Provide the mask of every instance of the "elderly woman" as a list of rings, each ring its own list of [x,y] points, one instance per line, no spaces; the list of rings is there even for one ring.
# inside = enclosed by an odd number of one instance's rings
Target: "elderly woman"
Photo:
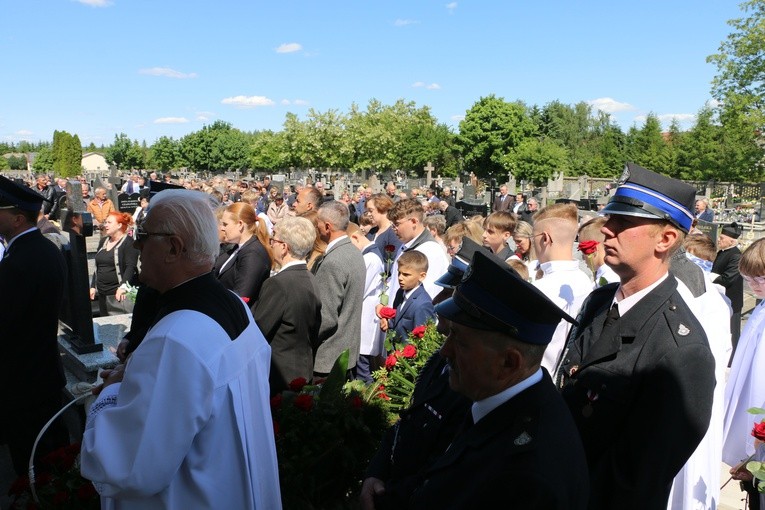
[[[134,223],[130,214],[113,211],[106,216],[103,225],[103,234],[95,258],[95,265],[96,269],[91,280],[90,296],[91,300],[98,300],[100,316],[131,313],[133,306],[133,302],[127,299],[127,284],[137,284],[139,251],[133,247],[133,240],[127,233],[128,228]]]
[[[263,221],[258,219],[254,209],[249,203],[237,202],[225,207],[220,222],[220,227],[226,243],[233,243],[233,247],[217,258],[213,272],[225,287],[233,291],[252,307],[257,300],[263,282],[269,277],[272,263],[270,254],[266,247],[269,238],[266,227]]]
[[[281,267],[278,273],[264,282],[261,291],[261,298],[256,305],[253,313],[255,320],[271,347],[271,357],[270,386],[272,395],[288,388],[289,382],[299,377],[310,380],[313,373],[313,348],[316,341],[321,320],[321,304],[316,290],[314,276],[307,270],[306,259],[313,249],[317,229],[310,220],[302,217],[287,217],[274,227],[274,234],[270,241],[273,257]]]
[[[271,201],[267,210],[267,215],[273,225],[278,224],[280,220],[287,216],[289,211],[289,206],[285,203],[283,195],[277,188],[273,187],[270,193]]]

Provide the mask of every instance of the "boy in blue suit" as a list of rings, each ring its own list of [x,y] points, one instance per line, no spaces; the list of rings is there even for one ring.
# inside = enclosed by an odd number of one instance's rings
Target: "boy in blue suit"
[[[381,319],[380,327],[384,332],[390,329],[395,331],[395,342],[407,343],[409,334],[415,327],[424,325],[430,319],[435,320],[435,311],[430,297],[422,285],[428,270],[428,259],[422,252],[411,250],[401,254],[398,259],[398,277],[399,289],[394,299],[393,306],[396,310],[395,318],[389,319]]]

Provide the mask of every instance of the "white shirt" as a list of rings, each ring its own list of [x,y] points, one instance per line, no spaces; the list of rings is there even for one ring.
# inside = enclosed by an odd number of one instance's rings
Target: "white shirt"
[[[617,300],[617,297],[620,293],[620,288],[616,291],[612,304],[616,304],[620,316],[623,316],[644,297],[661,283],[668,277],[669,273],[666,273],[654,283],[643,289],[621,300]]]
[[[471,408],[474,423],[476,423],[495,409],[538,382],[542,380],[543,372],[541,368],[532,375],[520,382],[504,390],[497,394],[482,400],[474,402]]]
[[[449,264],[449,258],[440,245],[435,241],[428,241],[421,244],[414,249],[426,255],[429,266],[423,285],[431,299],[435,298],[443,288],[435,284],[435,281],[447,272]],[[399,250],[391,270],[391,276],[389,286],[389,295],[391,298],[391,303],[399,288],[398,279],[398,265],[397,260],[403,251],[414,243],[416,237],[404,245]]]
[[[539,265],[544,273],[543,277],[532,283],[536,287],[572,318],[576,318],[583,302],[592,290],[592,280],[580,269],[578,260],[556,260],[543,263]],[[561,320],[554,333],[550,343],[545,350],[542,365],[550,374],[554,374],[559,357],[564,348],[571,324],[565,320]]]
[[[379,326],[380,319],[375,312],[376,306],[379,302],[379,296],[382,291],[382,281],[381,274],[384,270],[383,262],[374,250],[362,254],[366,269],[366,276],[362,306],[360,355],[382,355],[384,335]]]
[[[281,509],[277,464],[269,399],[270,348],[251,316],[249,309],[242,303],[249,317],[249,327],[233,342],[214,320],[198,312],[184,310],[170,313],[153,326],[127,363],[123,382],[109,386],[102,391],[91,408],[82,442],[81,472],[94,483],[102,496],[102,507],[135,510],[212,508],[243,509]]]
[[[613,283],[620,283],[620,278],[607,264],[603,264],[597,269],[594,280],[595,280],[593,289],[598,288],[606,284]],[[601,278],[604,278],[605,283],[601,284]]]

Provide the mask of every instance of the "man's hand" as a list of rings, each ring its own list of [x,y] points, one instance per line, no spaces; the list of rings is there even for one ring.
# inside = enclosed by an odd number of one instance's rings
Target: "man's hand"
[[[125,365],[120,364],[111,369],[104,370],[100,373],[100,377],[103,379],[103,383],[93,388],[91,392],[95,395],[99,395],[102,390],[108,386],[122,381],[123,379]]]
[[[387,331],[389,328],[388,320],[383,318],[381,318],[379,324],[380,328],[383,332],[387,332]]]
[[[378,478],[370,477],[364,480],[361,490],[360,497],[361,510],[375,510],[374,500],[376,496],[379,496],[385,493],[385,489],[384,482]]]
[[[729,472],[734,480],[745,481],[752,481],[753,477],[752,473],[748,471],[743,463],[739,465],[731,468]]]
[[[90,300],[92,301],[95,300],[96,294],[96,289],[94,288],[90,288],[89,291]]]
[[[126,352],[128,346],[130,342],[128,339],[124,338],[120,342],[117,347],[116,352],[117,357],[121,363],[125,363],[127,357]]]
[[[375,314],[376,314],[378,318],[382,318],[380,314],[380,310],[384,307],[383,305],[378,303],[375,307]]]

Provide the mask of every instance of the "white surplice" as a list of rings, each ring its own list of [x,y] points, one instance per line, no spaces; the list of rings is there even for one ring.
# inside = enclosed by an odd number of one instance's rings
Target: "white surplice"
[[[752,407],[765,407],[765,346],[763,342],[765,335],[765,300],[756,307],[747,321],[738,343],[729,374],[725,394],[723,460],[726,464],[734,466],[754,453],[754,438],[750,435],[755,422],[764,417],[750,414],[746,410]]]
[[[384,271],[383,263],[376,251],[368,251],[363,253],[363,257],[366,269],[366,276],[362,308],[361,337],[360,354],[376,356],[382,354],[383,348],[383,333],[380,328],[380,320],[375,311],[376,306],[379,302],[379,296],[382,291],[382,279],[381,275]]]
[[[84,476],[94,482],[102,497],[102,508],[151,510],[156,509],[281,509],[277,462],[269,400],[270,348],[248,311],[249,325],[233,342],[220,325],[204,314],[183,309],[165,316],[152,328],[128,361],[122,383],[107,387],[93,404],[83,439],[81,469]]]
[[[713,396],[712,414],[707,432],[694,452],[674,479],[668,503],[668,510],[714,510],[719,505],[721,452],[723,431],[722,422],[725,373],[731,350],[730,319],[731,312],[729,304],[716,287],[706,280],[706,292],[695,298],[686,285],[678,279],[678,291],[704,329],[715,363],[716,386]]]

